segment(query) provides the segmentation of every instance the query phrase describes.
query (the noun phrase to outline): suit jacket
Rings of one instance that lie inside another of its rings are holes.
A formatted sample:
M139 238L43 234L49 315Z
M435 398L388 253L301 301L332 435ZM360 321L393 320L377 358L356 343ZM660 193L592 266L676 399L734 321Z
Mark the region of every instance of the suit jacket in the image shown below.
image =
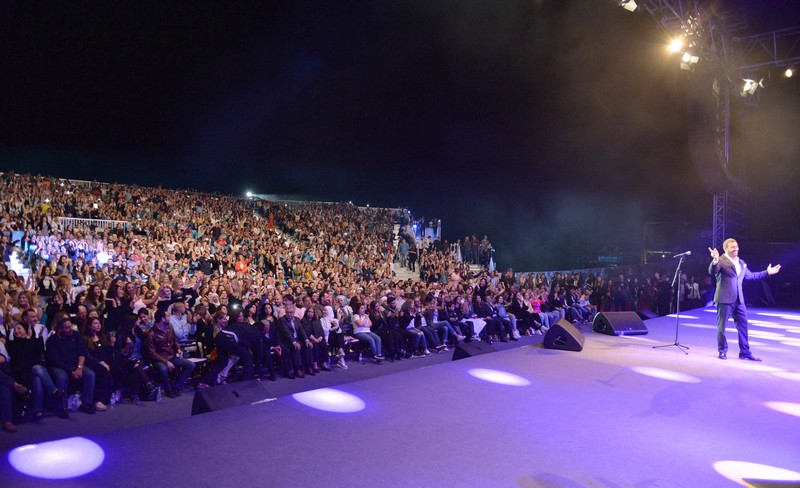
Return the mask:
M286 347L291 347L293 342L297 342L302 345L309 339L301 323L301 320L295 317L294 320L294 327L297 333L297 338L295 339L290 321L290 317L284 316L279 319L277 323L277 331L281 344Z
M716 290L714 296L714 302L719 303L732 304L738 301L744 303L742 284L745 279L752 280L765 278L768 274L766 270L758 272L751 272L748 268L746 263L740 257L739 262L741 269L741 273L737 274L735 264L724 254L719 257L718 263L716 265L712 262L709 266L709 274L714 275L716 279Z

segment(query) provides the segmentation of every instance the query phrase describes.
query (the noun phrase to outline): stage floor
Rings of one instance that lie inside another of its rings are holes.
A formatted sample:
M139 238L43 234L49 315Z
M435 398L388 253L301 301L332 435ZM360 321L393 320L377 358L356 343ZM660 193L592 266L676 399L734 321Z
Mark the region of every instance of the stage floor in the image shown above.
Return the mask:
M5 486L182 486L319 486L378 487L437 486L480 487L635 487L735 486L747 477L753 486L776 486L766 481L787 480L781 486L800 484L800 362L800 316L799 312L750 308L751 346L761 363L738 360L735 329L728 333L730 348L728 361L717 359L714 309L697 309L682 314L678 342L691 348L686 355L678 347L652 348L675 341L675 316L645 320L649 335L612 337L588 331L583 352L552 350L536 344L408 370L262 403L86 436L100 448L104 458L96 470L76 478L50 482L19 473L10 464L8 455L0 465L0 478ZM317 400L325 410L307 405ZM38 448L24 448L23 453L36 452Z

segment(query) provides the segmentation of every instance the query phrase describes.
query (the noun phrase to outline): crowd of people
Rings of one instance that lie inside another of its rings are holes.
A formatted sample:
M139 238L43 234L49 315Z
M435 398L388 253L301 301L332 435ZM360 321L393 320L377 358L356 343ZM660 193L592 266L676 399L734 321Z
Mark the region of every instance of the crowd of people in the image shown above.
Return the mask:
M5 258L0 270L0 418L4 430L13 432L20 417L36 421L51 412L65 419L76 409L92 415L123 399L136 403L149 399L179 396L188 385L203 389L238 378L295 379L337 368L346 369L354 354L374 363L419 358L471 341L516 341L523 335L543 334L556 320L589 321L598 310L641 306L651 295L633 279L604 282L602 277L590 275L525 275L471 270L469 262L483 259L470 251L467 261L437 239L418 241L411 235L394 236L395 225L408 218L402 210L360 208L350 204L276 203L235 196L115 184L76 182L41 176L8 173L0 176L0 231ZM5 265L12 253L18 253L32 270L25 280ZM394 261L419 273L419 280L398 280L391 269ZM474 239L479 255L491 249L491 244Z

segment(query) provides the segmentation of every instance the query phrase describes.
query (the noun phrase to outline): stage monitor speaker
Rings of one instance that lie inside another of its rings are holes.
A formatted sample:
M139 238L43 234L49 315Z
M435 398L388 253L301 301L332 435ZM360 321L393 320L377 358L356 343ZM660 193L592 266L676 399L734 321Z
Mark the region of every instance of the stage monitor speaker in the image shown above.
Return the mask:
M642 320L647 320L655 318L659 317L658 316L657 314L649 310L637 310L636 313Z
M193 400L191 415L195 415L248 404L253 405L270 401L275 399L269 393L266 388L261 382L254 380L250 380L224 385L220 385L209 388L197 389Z
M635 312L601 312L595 315L593 322L593 330L599 333L618 336L625 335L643 335L649 333L640 316Z
M582 351L585 340L583 334L579 331L568 321L564 319L559 319L556 323L551 326L544 337L543 343L545 348L574 351Z
M496 352L496 349L490 345L482 341L473 341L457 345L454 351L452 361L458 360L487 353Z

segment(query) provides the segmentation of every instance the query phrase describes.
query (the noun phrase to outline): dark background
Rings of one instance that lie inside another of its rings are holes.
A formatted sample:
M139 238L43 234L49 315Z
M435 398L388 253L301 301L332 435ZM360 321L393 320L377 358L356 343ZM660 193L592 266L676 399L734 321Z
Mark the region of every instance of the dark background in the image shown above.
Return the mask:
M687 118L689 75L665 49L667 35L646 12L629 13L606 0L450 1L427 0L394 2L0 2L0 169L72 178L235 193L306 194L318 199L410 208L417 217L441 217L445 239L487 234L497 249L498 264L520 271L572 266L584 257L609 252L641 252L646 222L680 222L694 242L710 245L712 198L689 154ZM798 106L798 79L782 80L776 72L757 109L734 106L732 162L753 190L747 197L750 240L798 242ZM713 2L712 9L745 7L749 34L800 25L796 0ZM681 251L687 240L666 230L666 245Z

